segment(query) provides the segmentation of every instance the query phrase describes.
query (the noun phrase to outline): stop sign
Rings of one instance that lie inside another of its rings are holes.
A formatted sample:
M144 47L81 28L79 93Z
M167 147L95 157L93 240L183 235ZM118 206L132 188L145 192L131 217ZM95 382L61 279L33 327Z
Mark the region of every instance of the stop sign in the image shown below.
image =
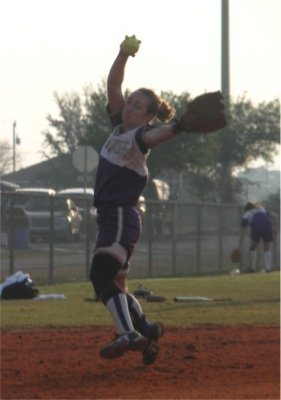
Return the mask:
M89 146L78 146L76 150L74 152L72 156L73 164L78 171L81 172L88 172L86 173L93 171L96 166L97 166L99 157L98 153L95 151L93 147Z

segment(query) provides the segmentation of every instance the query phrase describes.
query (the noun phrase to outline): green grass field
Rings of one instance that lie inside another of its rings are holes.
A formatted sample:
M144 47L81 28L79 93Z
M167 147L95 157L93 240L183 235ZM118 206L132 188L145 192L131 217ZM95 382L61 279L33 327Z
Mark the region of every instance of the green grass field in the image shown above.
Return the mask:
M144 299L140 300L145 312L151 320L158 320L167 325L174 325L178 326L208 324L231 325L263 325L280 326L280 275L278 271L270 274L244 274L233 276L228 275L222 276L182 278L144 279L129 280L130 291L135 290L139 285L151 289L154 294L164 296L167 300L161 303L153 302L148 302ZM86 299L93 299L93 292L89 281L79 283L70 283L47 286L37 286L41 294L49 294L53 293L63 294L67 297L63 300L9 300L1 301L1 329L53 327L77 327L99 325L113 325L105 307L99 302L90 301ZM177 302L173 301L176 296L201 296L211 298L212 301Z

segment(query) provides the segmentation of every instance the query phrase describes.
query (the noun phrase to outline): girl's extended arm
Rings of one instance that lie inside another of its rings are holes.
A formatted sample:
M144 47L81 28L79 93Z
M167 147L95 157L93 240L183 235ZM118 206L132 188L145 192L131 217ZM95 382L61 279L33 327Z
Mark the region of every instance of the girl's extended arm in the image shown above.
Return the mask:
M121 50L118 54L111 67L107 80L107 88L108 102L111 112L115 113L121 111L124 105L125 100L122 91L122 85L124 78L125 68L129 55L124 54Z

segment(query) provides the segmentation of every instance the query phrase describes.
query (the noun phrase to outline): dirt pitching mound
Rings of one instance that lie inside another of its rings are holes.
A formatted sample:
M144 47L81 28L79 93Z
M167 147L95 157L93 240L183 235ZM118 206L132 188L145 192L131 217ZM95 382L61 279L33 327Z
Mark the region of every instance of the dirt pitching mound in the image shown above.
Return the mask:
M2 347L1 352L2 369L1 376L1 399L89 399L246 399L279 399L280 380L279 345L279 327L235 327L202 326L178 328L168 326L160 343L161 349L158 359L153 365L143 366L141 353L129 352L119 359L105 360L100 358L99 349L111 339L113 331L109 328L95 327L79 329L63 329L15 330L2 332L1 343Z

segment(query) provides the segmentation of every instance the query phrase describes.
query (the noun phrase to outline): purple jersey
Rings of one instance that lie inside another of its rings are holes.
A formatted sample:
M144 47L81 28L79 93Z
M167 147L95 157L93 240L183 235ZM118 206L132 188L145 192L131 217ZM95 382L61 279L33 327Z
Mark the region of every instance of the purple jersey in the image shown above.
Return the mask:
M97 170L94 194L94 204L97 209L106 207L131 206L137 205L139 197L145 186L148 178L147 159L149 150L142 139L142 133L147 127L139 127L126 132L122 132L122 127L120 124L120 115L115 113L111 118L114 128L108 139L101 150L98 168Z
M258 207L245 212L242 218L241 225L244 227L250 226L251 232L251 239L258 243L260 239L268 243L273 241L272 224L272 220L270 214L266 209L262 207Z

